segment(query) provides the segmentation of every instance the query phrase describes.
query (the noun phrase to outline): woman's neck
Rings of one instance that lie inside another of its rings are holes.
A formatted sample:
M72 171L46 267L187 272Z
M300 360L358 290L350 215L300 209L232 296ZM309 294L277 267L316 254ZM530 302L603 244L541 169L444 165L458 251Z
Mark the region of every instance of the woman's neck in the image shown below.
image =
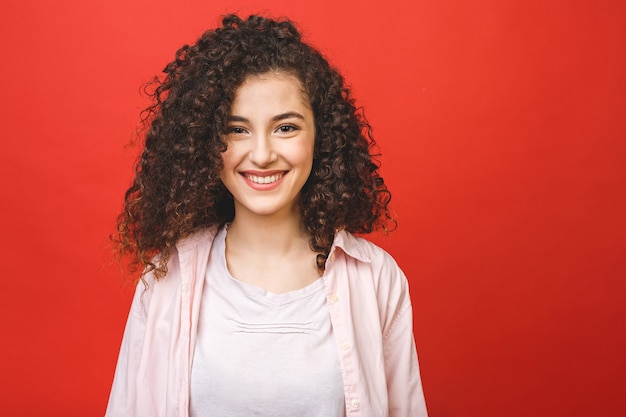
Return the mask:
M228 229L228 237L229 243L237 248L246 248L244 249L258 254L282 256L292 251L297 247L301 247L304 241L308 246L309 237L302 229L299 215L283 216L259 216L246 214L236 215Z
M299 217L294 216L280 217L259 217L243 215L237 215L229 227L226 237L226 260L229 271L236 279L257 286L274 293L283 293L303 288L319 278L320 274L316 262L316 255L309 247L309 237L301 228Z

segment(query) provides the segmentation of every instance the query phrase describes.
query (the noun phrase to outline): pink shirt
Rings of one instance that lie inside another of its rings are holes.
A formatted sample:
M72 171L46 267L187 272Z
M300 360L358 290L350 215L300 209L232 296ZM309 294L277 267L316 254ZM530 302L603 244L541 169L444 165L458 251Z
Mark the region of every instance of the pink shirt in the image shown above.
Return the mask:
M345 232L337 232L323 276L327 304L338 351L345 396L347 417L427 417L412 329L412 311L406 278L391 256L374 244ZM151 274L146 277L147 287L140 283L134 297L125 331L105 417L188 417L190 372L207 261L216 230L212 228L201 231L179 242L169 262L167 276L157 282Z

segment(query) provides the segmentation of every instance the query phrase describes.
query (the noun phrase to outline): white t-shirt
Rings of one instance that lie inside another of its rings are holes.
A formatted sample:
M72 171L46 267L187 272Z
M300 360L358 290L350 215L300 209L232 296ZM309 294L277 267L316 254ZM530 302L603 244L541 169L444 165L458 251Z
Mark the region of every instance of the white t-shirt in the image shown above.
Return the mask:
M336 344L332 332L329 313L325 303L324 285L320 279L302 289L282 294L275 294L234 279L227 270L225 255L226 228L222 228L216 237L211 251L202 298L197 337L191 372L190 399L190 417L341 417L345 415L345 400Z

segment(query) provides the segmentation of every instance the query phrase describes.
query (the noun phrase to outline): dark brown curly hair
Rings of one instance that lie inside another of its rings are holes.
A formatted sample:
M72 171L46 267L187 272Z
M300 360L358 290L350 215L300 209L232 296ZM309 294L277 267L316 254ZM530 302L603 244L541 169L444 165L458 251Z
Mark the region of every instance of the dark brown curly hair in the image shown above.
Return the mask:
M318 268L323 269L336 232L342 229L354 233L369 233L378 228L387 230L396 226L387 207L391 196L378 172L378 163L370 151L374 145L369 125L361 110L356 108L342 77L317 50L303 42L299 32L292 22L256 16L243 20L234 14L223 18L222 27L205 32L193 46L185 45L176 52L175 59L164 68L165 77L156 79L145 89L154 101L141 115L146 127L144 151L136 165L134 182L126 192L124 209L117 219L117 233L113 236L120 256L131 255L131 272L139 267L161 279L167 272L167 262L177 241L202 228L222 225L235 217L233 198L221 182L222 155L227 145L223 140L235 93L247 76L279 71L293 75L300 80L313 110L316 132L312 172L300 193L299 200L303 228L310 236L310 248L317 253Z

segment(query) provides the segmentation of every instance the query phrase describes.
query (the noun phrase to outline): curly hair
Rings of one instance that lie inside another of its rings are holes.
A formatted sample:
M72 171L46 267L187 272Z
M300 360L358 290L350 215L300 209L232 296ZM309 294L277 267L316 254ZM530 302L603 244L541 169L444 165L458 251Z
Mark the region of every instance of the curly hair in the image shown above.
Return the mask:
M124 211L117 218L117 234L112 237L117 244L119 256L131 256L131 272L143 267L143 274L152 271L157 279L167 274L167 263L177 241L202 228L222 225L235 217L233 197L221 182L222 154L227 148L224 138L234 96L246 77L271 72L283 72L299 78L313 110L316 132L312 171L299 196L302 227L310 236L310 248L317 253L317 266L322 271L337 230L364 234L396 224L388 209L391 195L378 171L379 164L370 151L374 145L370 127L361 110L357 108L342 77L317 50L302 41L300 33L291 21L284 19L276 20L254 15L244 20L235 15L223 17L222 27L205 32L193 46L185 45L176 52L175 59L164 68L165 76L148 84L146 90L154 102L141 115L146 127L144 149L135 167L135 179L125 195Z

